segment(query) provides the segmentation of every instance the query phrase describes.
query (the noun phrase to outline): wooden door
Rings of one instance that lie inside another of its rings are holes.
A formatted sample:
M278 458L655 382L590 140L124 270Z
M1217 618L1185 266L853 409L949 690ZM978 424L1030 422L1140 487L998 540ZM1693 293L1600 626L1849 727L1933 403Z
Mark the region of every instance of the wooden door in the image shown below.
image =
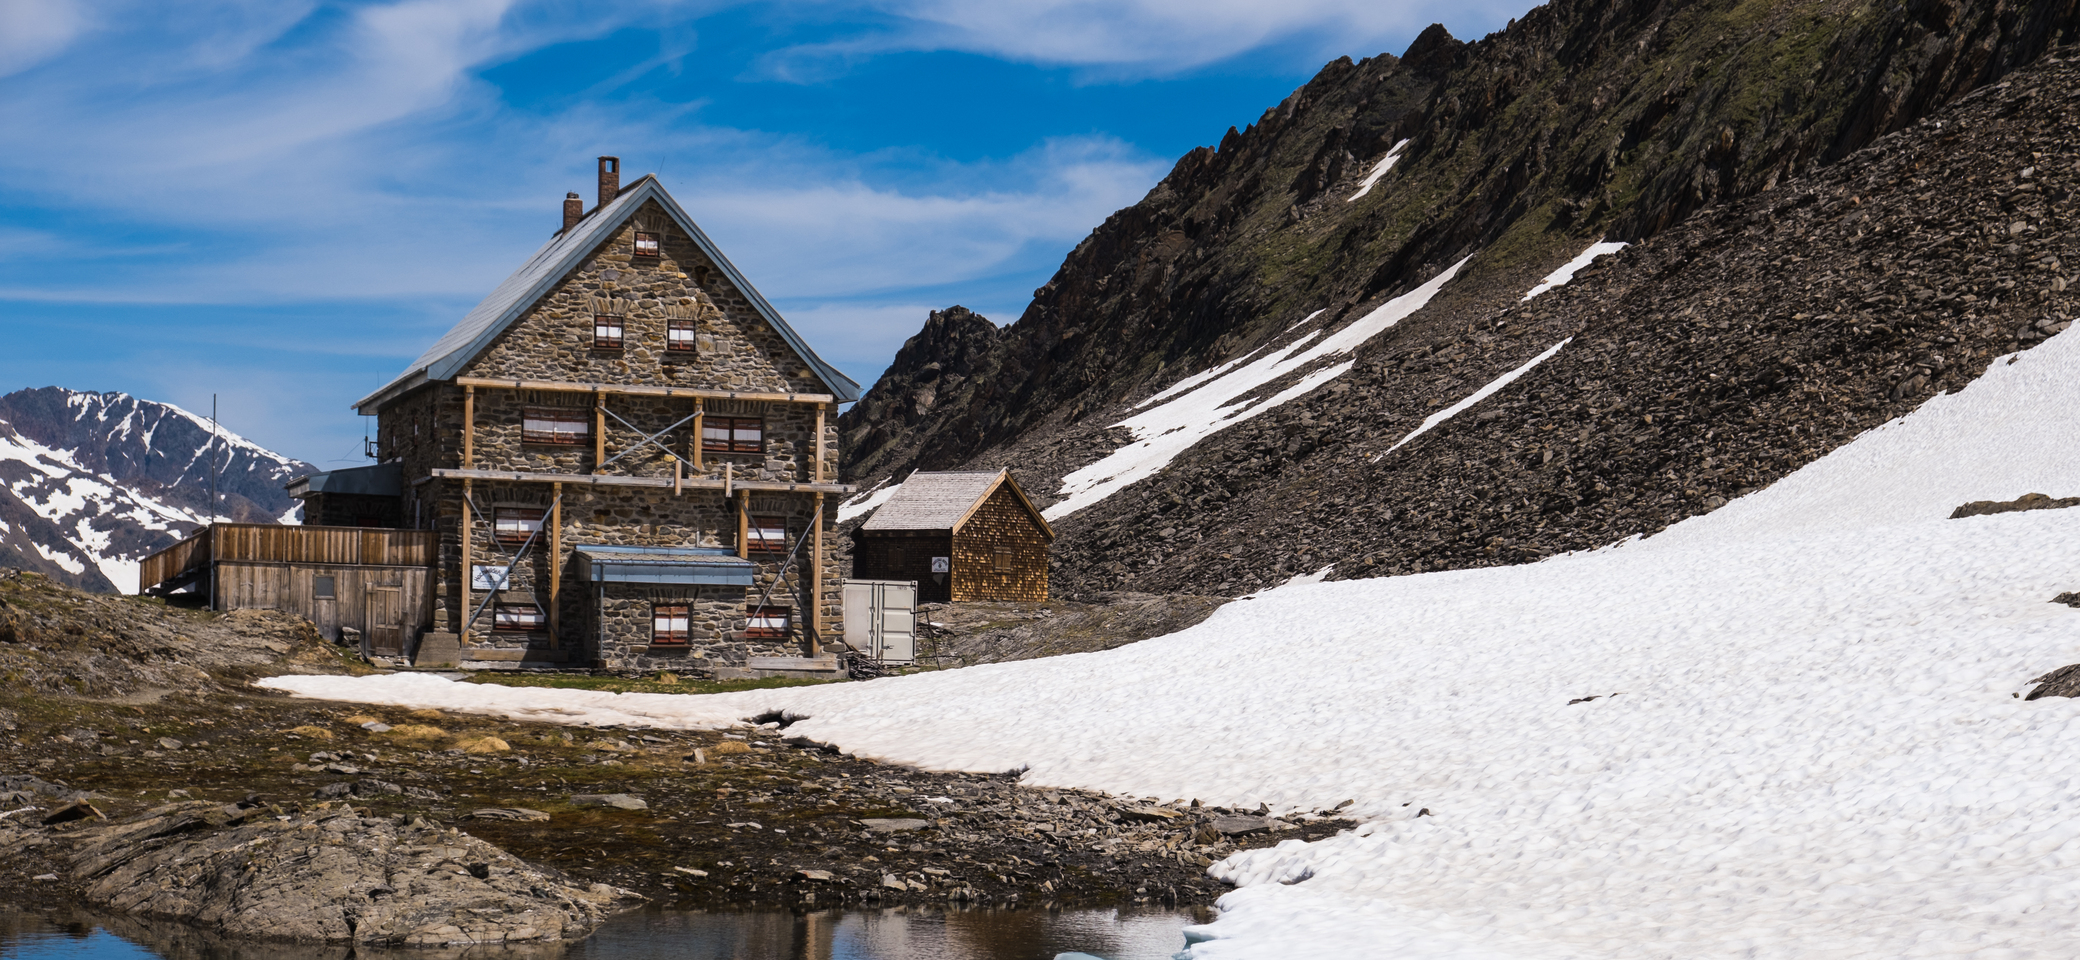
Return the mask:
M404 635L402 589L400 585L371 585L366 591L366 605L365 635L369 655L397 657L404 654Z

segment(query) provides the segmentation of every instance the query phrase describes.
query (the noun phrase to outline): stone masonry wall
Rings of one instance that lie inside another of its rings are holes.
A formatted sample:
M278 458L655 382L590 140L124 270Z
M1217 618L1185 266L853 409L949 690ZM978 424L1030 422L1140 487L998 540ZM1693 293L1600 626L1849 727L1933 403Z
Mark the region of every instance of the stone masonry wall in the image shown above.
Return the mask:
M620 385L669 385L753 392L825 393L829 389L654 202L639 210L461 371L464 376ZM744 656L799 650L806 616L795 610L793 637L759 654L740 639L745 606L773 579L776 562L759 562L758 585L742 600L732 590L700 598L713 640L697 639L685 654L649 653L649 599L607 597L605 650L588 624L595 613L589 586L576 580L571 548L580 543L735 547L736 510L715 491L565 485L563 545L562 644L544 634L492 634L488 607L471 630L480 647L529 650L529 660L555 657L627 668L699 669L699 661L740 664ZM382 458L402 462L407 484L403 499L403 524L440 530L440 557L434 580L434 630L456 630L472 613L461 608L462 481L449 479L413 484L436 468L461 467L464 390L439 382L388 403L377 418ZM796 482L815 480L816 406L713 399L704 402L708 415L758 417L764 421L764 449L756 453L703 453L698 471L689 460L699 438L690 420L660 439L685 461L687 477L721 478L725 463L739 479ZM582 409L591 420L592 394L477 388L474 398L472 468L587 475L595 469L592 437L575 446L522 443L522 411L535 406ZM607 418L608 459L638 443L640 437L669 427L695 410L692 398L659 398L609 395L607 406L630 424ZM505 562L491 538L495 507L548 504L548 483L473 482L472 564ZM826 515L821 638L826 649L841 647L842 617L834 519ZM538 588L546 596L549 574L546 531L529 559L512 572L506 602L528 602ZM755 495L752 514L786 516L792 536L806 528L815 507L809 494ZM646 443L605 469L614 476L671 477L674 465L663 452ZM593 349L593 321L598 312L621 317L625 343L620 350ZM666 323L674 317L694 320L697 350L683 354L665 351ZM824 481L837 479L836 410L826 408ZM662 234L661 257L635 258L632 244L638 228ZM796 606L792 575L773 592L773 605ZM723 628L725 609L737 625Z
M665 589L675 598L694 599L689 588L610 585L606 612L609 630L602 635L589 622L595 611L591 585L580 580L573 547L579 544L736 547L736 507L715 491L690 491L676 497L667 489L565 485L562 509L560 618L563 642L557 643L546 633L492 632L489 608L472 627L477 647L531 651L528 660L558 659L617 668L697 670L714 665L741 665L744 656L797 655L805 643L806 619L795 600L809 561L810 546L805 543L783 581L773 587L769 604L794 610L787 640L747 642L742 637L747 608L773 583L785 554L753 553L755 586L748 588L700 587L699 599L731 612L727 618L710 617L696 628L691 655L664 665L648 650L650 594L626 592ZM482 515L471 517L472 565L504 565L519 547L492 541L497 507L547 508L552 498L549 484L474 481L471 496ZM547 604L550 584L549 530L546 526L524 559L511 570L498 602ZM434 630L450 630L470 617L461 607L459 540L443 535L435 595ZM752 515L783 517L790 544L808 533L815 506L809 494L763 493L751 497ZM821 641L826 649L842 649L840 573L827 548L823 572ZM459 481L436 481L453 494L440 497L443 529L459 530L462 504ZM826 546L835 542L835 526L828 507L823 523ZM484 591L473 591L471 609L484 603ZM620 601L640 598L641 611Z
M468 376L623 384L681 385L730 390L806 393L824 393L827 389L773 327L760 318L745 295L736 289L654 202L646 204L499 337L463 372ZM695 319L699 349L691 355L666 356L666 321L674 314ZM599 311L623 317L625 346L618 350L593 349L593 320ZM662 233L661 257L640 259L633 254L634 234L639 228Z

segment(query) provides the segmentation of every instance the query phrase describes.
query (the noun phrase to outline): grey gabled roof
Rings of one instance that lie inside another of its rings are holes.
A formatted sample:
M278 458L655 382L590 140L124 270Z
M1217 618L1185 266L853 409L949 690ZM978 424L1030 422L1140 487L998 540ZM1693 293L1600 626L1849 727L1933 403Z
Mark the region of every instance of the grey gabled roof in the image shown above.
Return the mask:
M992 472L914 472L902 482L898 491L861 526L862 531L956 531L1000 484L1008 484L1049 539L1054 536L1050 526L1025 496L1006 469Z
M379 496L399 496L402 489L402 463L391 462L315 473L290 481L285 487L290 496L301 499L312 494L345 494Z
M840 403L859 399L860 385L821 359L664 189L654 175L646 174L621 191L613 201L595 210L570 229L557 234L391 382L353 405L364 414L421 383L451 379L514 321L524 313L645 202L655 199L697 246L810 367Z

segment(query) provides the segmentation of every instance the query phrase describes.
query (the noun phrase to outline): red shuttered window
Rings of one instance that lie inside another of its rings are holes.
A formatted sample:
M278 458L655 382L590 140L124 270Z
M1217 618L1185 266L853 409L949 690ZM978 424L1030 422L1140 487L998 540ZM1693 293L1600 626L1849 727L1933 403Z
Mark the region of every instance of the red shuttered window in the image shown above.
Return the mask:
M763 451L763 421L758 418L741 418L711 416L704 418L702 433L702 450L710 452L726 452L757 453Z
M690 641L690 604L654 604L653 609L653 622L652 645L683 645Z

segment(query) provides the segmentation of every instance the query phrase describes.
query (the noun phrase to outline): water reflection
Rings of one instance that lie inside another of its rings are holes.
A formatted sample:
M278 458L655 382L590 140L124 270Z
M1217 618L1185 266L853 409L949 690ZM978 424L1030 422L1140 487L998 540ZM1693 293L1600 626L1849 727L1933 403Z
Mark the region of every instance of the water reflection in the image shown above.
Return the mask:
M910 908L860 911L692 911L651 908L616 917L587 940L574 945L409 949L262 943L226 940L181 924L72 911L51 915L0 909L0 957L9 960L466 960L1050 960L1064 953L1084 953L1112 960L1167 960L1184 948L1183 926L1212 919L1204 910L1088 911Z
M571 950L570 960L906 960L1052 960L1060 953L1079 952L1114 960L1167 960L1184 948L1183 926L1212 919L1195 911L1067 911L982 909L891 908L883 910L803 912L696 912L655 909L623 915Z

